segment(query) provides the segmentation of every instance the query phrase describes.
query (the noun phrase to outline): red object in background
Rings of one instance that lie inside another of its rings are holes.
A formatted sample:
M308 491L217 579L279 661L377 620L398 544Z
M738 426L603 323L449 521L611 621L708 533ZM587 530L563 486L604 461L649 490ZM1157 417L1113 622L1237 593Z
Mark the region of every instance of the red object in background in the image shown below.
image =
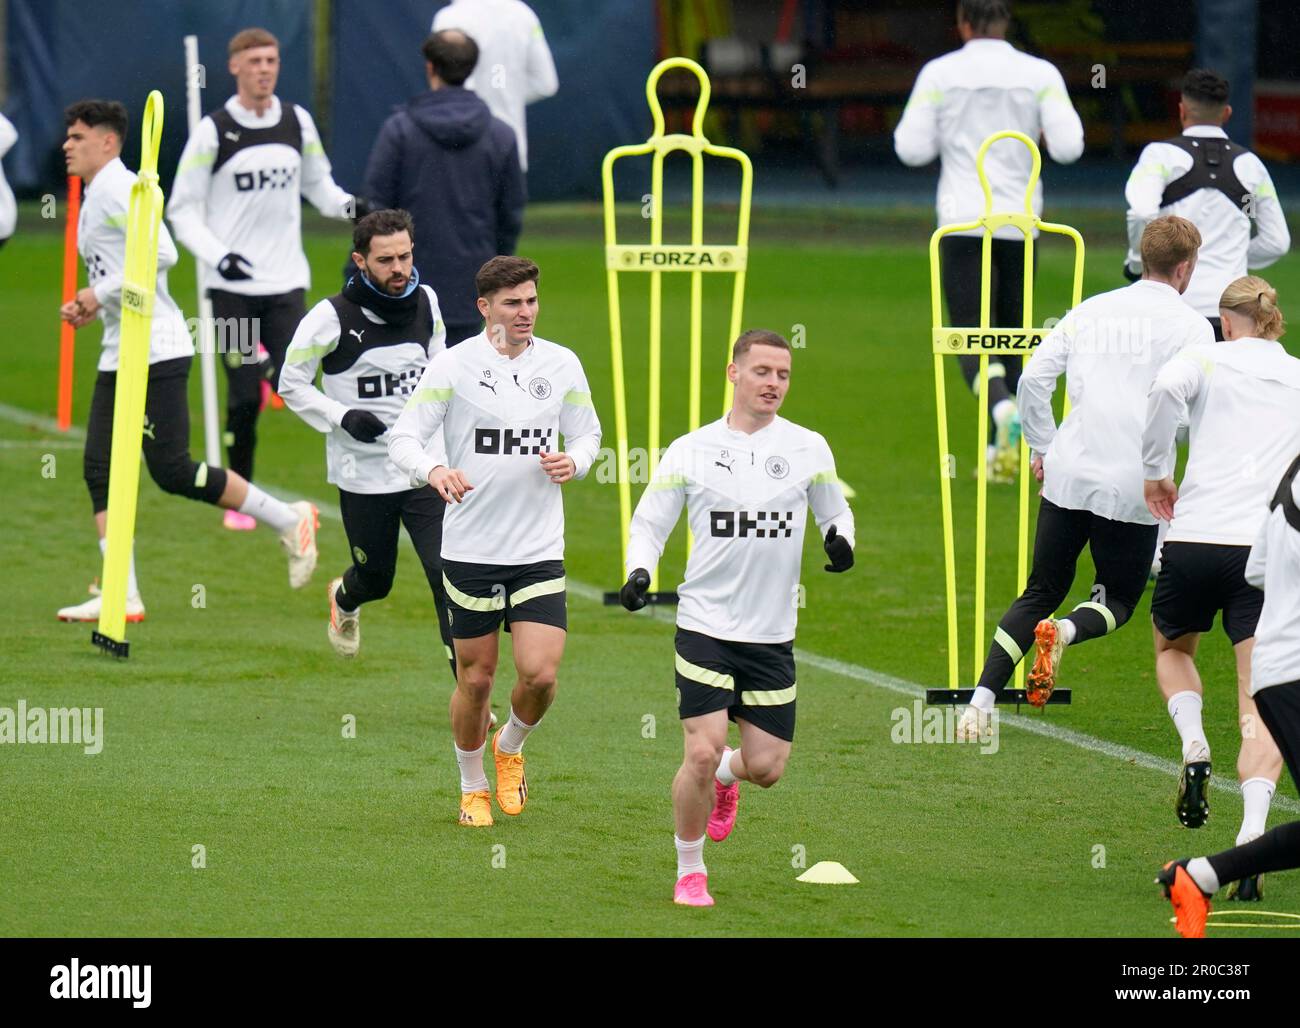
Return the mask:
M69 176L67 190L64 260L62 286L62 302L66 303L74 299L77 291L77 241L79 214L81 198L81 179L76 176ZM73 382L73 369L75 350L74 327L66 321L60 321L60 352L57 401L57 426L59 431L67 431L71 425L71 417Z
M1300 85L1288 82L1261 82L1256 83L1254 117L1254 147L1270 157L1300 159Z

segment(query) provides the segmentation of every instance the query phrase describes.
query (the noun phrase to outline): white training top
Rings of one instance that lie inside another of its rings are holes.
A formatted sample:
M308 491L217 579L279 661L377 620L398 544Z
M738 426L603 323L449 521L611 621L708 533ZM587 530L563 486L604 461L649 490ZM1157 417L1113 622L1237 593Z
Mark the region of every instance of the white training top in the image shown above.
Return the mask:
M203 117L182 152L166 213L179 239L205 266L202 286L244 295L275 295L310 286L310 271L301 243L301 197L306 197L324 216L348 220L352 212L352 196L333 182L330 165L312 118L304 108L294 105L301 133L301 153L285 142L261 143L240 148L213 173L220 143L216 124L210 115ZM276 96L260 118L232 96L223 107L244 130L271 130L280 125L283 107ZM252 279L229 281L217 274L215 266L232 251L246 258L252 265Z
M432 334L423 339L401 339L371 346L365 339L366 329L348 330L363 337L357 345L349 347L347 367L323 366L321 389L315 386L316 371L323 359L339 350L341 330L338 312L328 298L315 305L300 322L290 343L279 381L279 393L288 407L316 430L326 433L328 481L349 492L364 494L399 493L412 488L407 476L390 461L384 435L371 443L360 442L341 427L344 414L353 409L370 411L391 429L422 376L430 358L445 350L446 332L434 290L422 285L432 313ZM446 463L441 448L442 432L437 431L431 444L439 463ZM366 307L360 310L368 322L383 327L383 319Z
M527 171L526 105L555 95L559 85L553 58L537 16L522 0L454 0L435 14L431 31L459 29L472 38L479 48L478 63L465 85L484 100L493 115L509 124L516 136L521 167Z
M16 200L11 188L7 182L2 165L0 165L0 240L10 237L15 232L17 211ZM0 112L0 160L12 148L18 138L17 132L11 121Z
M577 479L585 476L597 455L602 434L581 362L573 350L537 337L514 359L498 352L483 332L433 357L395 426L387 433L389 455L394 464L408 474L411 487L427 483L429 473L440 463L461 471L473 489L458 503L450 503L444 517L442 555L445 559L484 564L517 565L564 558L564 515L561 488L549 480L540 463L540 454L564 452L574 460ZM424 450L440 426L444 429L446 461Z
M989 135L1002 130L1018 130L1037 142L1042 135L1051 158L1066 165L1077 160L1084 150L1083 126L1070 100L1062 76L1050 62L1023 53L1004 40L972 39L958 50L932 60L922 68L894 134L895 149L902 163L920 167L939 157L942 161L936 202L939 226L975 220L984 213L984 199L975 164L978 149ZM993 195L993 211L1023 212L1026 186L1033 161L1027 148L1017 140L1002 140L989 149L985 164ZM1010 225L995 230L995 238L1021 240L1023 233ZM1033 212L1042 215L1042 182L1040 178L1033 200ZM983 235L981 228L962 235Z
M1112 520L1149 525L1157 523L1145 505L1143 489L1142 434L1149 388L1161 366L1187 345L1214 341L1210 324L1183 302L1175 289L1162 282L1143 280L1126 287L1093 296L1068 313L1028 359L1017 390L1024 437L1033 451L1044 456L1043 497L1062 508L1085 510ZM1058 377L1064 373L1071 409L1058 430L1051 404Z
M828 443L820 434L778 417L752 435L731 429L725 417L675 440L666 451L637 506L631 524L626 571L655 568L685 502L694 542L678 594L677 626L731 642L772 643L794 640L797 621L797 596L808 507L824 537L832 525L853 546L854 518L841 489Z
M1142 444L1145 479L1157 480L1172 475L1174 467L1171 451L1176 427L1182 420L1190 423L1188 459L1166 541L1249 546L1253 542L1279 479L1300 449L1300 361L1289 355L1279 342L1245 337L1187 348L1159 371L1148 398Z
M1245 576L1248 583L1264 590L1263 608L1256 629L1251 664L1250 695L1255 695L1262 688L1300 681L1300 533L1286 521L1283 508L1280 504L1264 517L1246 565ZM1300 504L1300 474L1292 482L1292 498ZM1280 474L1270 487L1270 500L1280 481Z
M1186 174L1193 166L1193 157L1179 147L1163 142L1153 142L1144 147L1126 185L1129 250L1126 261L1133 272L1141 271L1139 243L1146 225L1158 216L1170 214L1182 216L1196 225L1202 237L1196 268L1183 300L1205 317L1219 317L1219 301L1226 286L1252 269L1266 268L1288 252L1290 244L1289 230L1271 178L1258 156L1244 151L1233 161L1233 171L1244 188L1254 195L1256 235L1252 236L1252 219L1219 190L1201 189L1164 208L1159 203L1168 184ZM1183 136L1228 139L1226 133L1218 126L1196 125L1184 129Z
M114 158L97 173L86 187L78 221L78 251L86 266L88 282L101 306L97 316L103 321L102 347L98 371L117 371L119 358L121 303L126 254L126 234L131 190L137 176L125 167L120 158ZM150 341L149 363L192 356L195 350L183 316L167 289L167 270L177 262L177 251L165 224L160 223L154 305Z

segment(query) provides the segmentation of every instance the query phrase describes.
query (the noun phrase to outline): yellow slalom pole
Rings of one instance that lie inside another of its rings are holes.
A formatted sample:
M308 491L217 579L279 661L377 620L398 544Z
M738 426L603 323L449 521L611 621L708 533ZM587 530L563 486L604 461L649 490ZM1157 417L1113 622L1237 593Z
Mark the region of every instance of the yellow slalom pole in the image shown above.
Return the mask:
M164 112L163 94L156 90L149 93L143 118L140 170L132 187L126 233L125 270L121 299L121 331L115 391L106 534L107 543L102 574L102 604L98 630L91 635L94 644L117 656L128 657L129 647L125 637L127 587L137 507L143 427L148 383L148 362L156 281L158 245L163 202L157 171Z
M704 120L710 96L710 84L704 69L691 59L676 57L659 62L646 81L646 95L653 122L652 135L643 143L615 147L604 156L602 171L607 280L611 326L611 349L615 395L615 431L618 456L621 556L625 565L631 517L630 458L618 272L650 273L648 425L648 468L652 475L657 464L661 432L662 366L662 275L669 272L691 272L688 402L689 429L700 427L703 355L703 272L731 273L734 277L730 329L726 353L717 370L725 369L732 341L740 334L752 193L752 166L747 155L738 149L714 145L704 136ZM741 168L741 192L736 243L732 244L704 244L703 156L735 160ZM649 244L621 244L617 237L613 173L615 163L622 158L651 155L650 236ZM692 157L691 244L664 243L663 161L667 153L683 151ZM695 74L700 87L690 134L666 133L663 111L657 95L658 81L665 72L679 68ZM731 406L731 385L724 383L724 410ZM652 569L651 593L657 592L657 569Z
M954 463L949 448L943 357L973 354L980 356L976 544L974 679L981 675L985 654L985 588L987 536L987 504L988 358L992 355L1029 355L1048 333L1033 327L1034 230L1067 236L1076 244L1071 307L1081 303L1085 245L1080 234L1070 226L1044 222L1033 214L1033 199L1041 168L1041 154L1030 137L1012 130L989 135L977 152L976 167L985 202L983 215L974 221L941 227L932 234L930 242L932 327L945 561L949 689L958 689L958 614L955 580L954 521L951 484ZM982 230L981 305L980 326L946 326L942 325L940 241L945 235ZM991 258L993 234L1002 226L1012 226L1023 233L1025 272L1022 327L1018 332L991 327ZM1030 151L1032 166L1024 197L1024 212L994 212L992 191L985 167L985 157L991 145L1004 138L1019 141ZM1017 590L1023 592L1028 576L1029 450L1022 437L1020 451L1020 490L1018 500ZM1024 667L1017 667L1016 688L1023 686Z

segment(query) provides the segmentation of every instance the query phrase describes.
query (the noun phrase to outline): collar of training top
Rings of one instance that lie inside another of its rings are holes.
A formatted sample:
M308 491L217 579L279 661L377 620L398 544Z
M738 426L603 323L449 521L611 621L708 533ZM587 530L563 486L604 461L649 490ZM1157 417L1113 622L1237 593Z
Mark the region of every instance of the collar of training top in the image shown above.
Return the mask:
M500 351L492 343L489 339L486 330L480 336L482 344L490 358L498 362L503 362L513 367L519 366L519 362L527 359L532 356L536 348L533 340L530 336L528 344L523 351L514 357Z
M402 296L392 296L379 292L359 270L350 277L342 292L345 299L361 307L371 310L387 323L402 327L412 322L418 313L419 295L418 271L413 268L412 281Z
M1184 128L1182 135L1191 136L1221 138L1225 139L1229 138L1223 128L1219 126L1199 124L1195 124Z

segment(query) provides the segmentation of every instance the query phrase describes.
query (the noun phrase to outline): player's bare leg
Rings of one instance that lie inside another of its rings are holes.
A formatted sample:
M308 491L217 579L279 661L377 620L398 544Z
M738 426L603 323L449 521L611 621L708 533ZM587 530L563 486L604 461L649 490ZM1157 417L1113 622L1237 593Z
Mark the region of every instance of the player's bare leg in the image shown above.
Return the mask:
M715 774L725 748L728 730L728 718L725 709L682 720L684 735L684 758L672 786L678 867L674 901L680 905L711 906L714 901L707 891L707 869L703 861L705 831L714 802Z
M490 708L490 698L498 660L498 635L494 632L480 637L454 640L457 663L457 681L450 705L451 723L461 781L461 800L459 820L462 825L473 827L489 826L493 823L490 810L490 793L483 767L483 759Z
M708 837L718 842L725 840L734 826L738 809L739 781L744 780L768 789L780 779L789 756L791 744L759 728L738 715L737 721L742 739L742 746L735 750L725 749L715 779L715 800L708 824Z
M1208 817L1208 785L1211 772L1210 752L1201 721L1203 688L1194 660L1200 633L1188 633L1173 640L1167 639L1158 629L1153 627L1155 645L1157 682L1183 743L1183 768L1175 806L1178 819L1186 827L1194 828L1202 826Z
M497 801L503 812L513 815L521 813L527 799L527 783L522 748L527 737L537 726L554 699L559 665L563 656L567 635L563 628L538 622L516 621L511 624L517 681L512 694L509 718L492 739L497 775Z
M1255 641L1252 637L1234 646L1237 667L1239 720L1242 740L1237 763L1237 769L1243 797L1243 820L1235 842L1239 846L1252 841L1264 833L1271 800L1281 773L1283 758L1250 694L1250 663ZM1229 884L1227 898L1245 901L1262 900L1262 876L1252 876Z

